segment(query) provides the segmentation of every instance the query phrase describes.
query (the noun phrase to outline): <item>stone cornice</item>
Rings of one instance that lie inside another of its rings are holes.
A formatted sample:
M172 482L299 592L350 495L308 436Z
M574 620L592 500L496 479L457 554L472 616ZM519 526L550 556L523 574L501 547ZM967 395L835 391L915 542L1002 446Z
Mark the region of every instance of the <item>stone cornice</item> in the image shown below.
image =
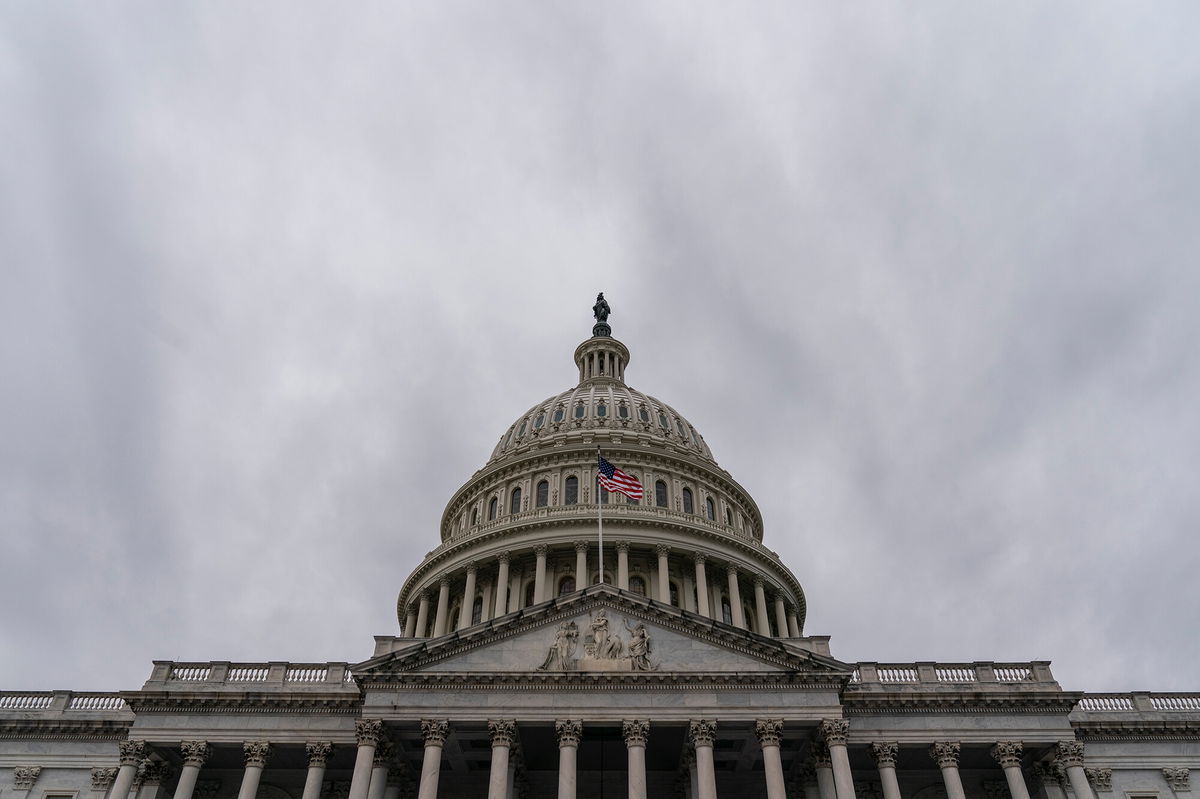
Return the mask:
M197 713L320 714L356 715L361 711L361 693L340 692L335 695L326 694L280 695L234 691L223 692L217 691L194 692L190 691L143 691L122 693L122 697L135 712Z
M9 719L0 721L0 740L24 739L63 740L89 739L96 740L125 740L132 725L132 717L128 720L78 720L25 718L27 719Z
M1105 721L1101 722L1072 722L1072 726L1078 739L1085 741L1160 741L1200 740L1200 721L1192 720L1163 720L1159 721L1137 720L1126 722Z
M616 690L690 691L719 689L804 690L820 689L837 690L841 683L834 675L797 672L683 672L622 673L602 672L523 672L501 673L477 672L419 672L392 676L376 680L366 680L364 690L418 689L499 690L534 691L541 690L565 691Z
M844 712L847 716L858 716L900 714L955 714L970 713L1067 714L1078 698L1079 693L1057 692L989 692L962 690L948 690L940 692L892 694L853 694L846 692L842 697Z

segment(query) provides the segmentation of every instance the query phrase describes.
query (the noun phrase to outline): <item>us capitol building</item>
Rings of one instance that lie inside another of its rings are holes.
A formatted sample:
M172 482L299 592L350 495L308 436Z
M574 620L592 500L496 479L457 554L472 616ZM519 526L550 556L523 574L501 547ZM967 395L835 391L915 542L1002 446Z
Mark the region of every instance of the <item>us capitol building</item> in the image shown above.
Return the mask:
M1047 662L849 663L834 658L829 637L805 630L807 597L796 577L764 543L764 523L751 494L720 466L698 430L673 407L626 384L630 350L610 334L608 305L599 297L593 335L575 348L576 385L529 408L504 431L490 458L450 499L441 520L440 540L398 591L396 635L378 636L371 657L357 663L156 662L142 689L114 693L0 691L0 799L647 799L747 799L1190 799L1190 770L1200 768L1200 694L1090 694L1061 688ZM597 449L645 487L640 502L597 489ZM604 519L603 563L598 548L597 515Z

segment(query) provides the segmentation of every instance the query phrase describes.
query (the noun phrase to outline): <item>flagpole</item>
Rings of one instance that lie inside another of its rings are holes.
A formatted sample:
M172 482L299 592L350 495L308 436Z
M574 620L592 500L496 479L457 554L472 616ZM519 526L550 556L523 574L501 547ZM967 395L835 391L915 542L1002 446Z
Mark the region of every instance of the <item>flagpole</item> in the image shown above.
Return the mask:
M599 562L598 583L604 583L603 532L602 518L601 487L599 480L599 471L597 471L596 495L598 512L598 546L598 556ZM597 465L598 469L601 456L601 449L597 446Z

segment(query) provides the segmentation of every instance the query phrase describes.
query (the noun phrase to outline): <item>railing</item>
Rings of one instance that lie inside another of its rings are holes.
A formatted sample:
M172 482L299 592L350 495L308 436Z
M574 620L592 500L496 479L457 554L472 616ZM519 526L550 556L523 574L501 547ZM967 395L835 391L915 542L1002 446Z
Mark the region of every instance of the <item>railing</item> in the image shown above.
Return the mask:
M271 662L265 663L189 662L156 661L150 683L173 682L195 683L216 686L250 683L273 685L316 686L335 686L340 687L353 682L346 663L301 663Z
M11 692L0 693L0 713L6 711L47 713L76 712L120 712L128 709L120 694L109 692L102 693L96 692L48 691L50 692L27 692L23 693Z
M731 538L754 541L758 540L751 525L745 523L741 529L718 520L710 520L702 513L689 513L651 505L611 502L603 506L603 513L606 518L618 518L630 516L643 518L650 517L701 527L719 532ZM482 522L465 530L453 529L449 540L455 543L494 530L545 519L584 517L594 518L597 507L595 503L581 503L577 504L536 508L516 513L507 513L494 520Z
M14 694L0 695L0 710L44 710L49 708L55 695L50 692L34 694Z
M127 709L124 701L119 695L95 693L96 694L76 694L72 696L67 705L67 710L91 711L117 711Z
M1155 713L1200 712L1200 694L1132 692L1132 693L1086 694L1076 704L1075 710L1086 712L1144 712Z
M1015 663L974 662L976 663L858 663L850 683L863 686L876 685L890 686L911 685L946 685L1023 684L1056 685L1047 662Z

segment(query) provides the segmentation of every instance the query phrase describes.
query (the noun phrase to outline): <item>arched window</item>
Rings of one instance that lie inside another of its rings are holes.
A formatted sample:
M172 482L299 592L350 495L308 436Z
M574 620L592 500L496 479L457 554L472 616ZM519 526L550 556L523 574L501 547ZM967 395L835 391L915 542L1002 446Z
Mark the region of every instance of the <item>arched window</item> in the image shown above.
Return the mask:
M567 478L565 482L565 496L564 503L568 505L573 505L578 503L579 499L579 478L573 475Z
M601 486L598 488L600 500L600 504L609 504L609 490Z
M545 413L541 412L536 416L534 424L534 429L541 429L544 425L545 417Z
M733 619L730 601L728 595L722 593L721 600L721 605L722 621L727 624L733 624Z
M669 598L670 604L677 607L681 607L680 598L678 585L674 582L669 582Z
M527 607L534 604L535 586L535 581L530 581L526 587L525 596L525 601L524 606Z
M567 576L560 580L558 594L560 596L574 592L576 589L574 576Z
M518 439L524 436L526 431L527 425L527 420L522 421L521 425L517 434Z
M622 402L618 407L618 417L622 419L627 419L629 416L629 407Z
M747 629L753 632L761 632L756 629L756 617L752 610L748 604L743 604L743 618L746 624Z
M448 631L453 632L459 628L459 623L461 616L461 603L457 602L451 606L449 618Z
M521 502L522 492L520 487L518 487L513 489L511 494L510 509L510 514L518 514L521 510Z
M732 512L729 508L725 508L725 521L727 526L732 526L733 524Z
M667 498L667 488L664 481L658 480L655 484L655 503L657 507L668 507Z
M606 417L607 413L607 407L604 402L600 402L597 406L596 411L596 415L600 418Z
M644 405L639 408L639 419L644 423L649 423L650 419L648 410Z
M584 418L585 412L585 407L583 404L579 404L575 407L574 416L576 419L580 419Z
M557 423L563 421L565 413L564 409L561 405L554 410L553 416L553 421Z
M644 596L646 595L646 587L645 580L639 576L635 575L630 577L629 582L629 590L634 593Z
M692 491L688 488L682 488L682 497L683 511L688 514L694 513L693 496Z
M669 423L666 416L661 412L659 412L658 417L661 428L668 431L670 430Z
M715 520L715 506L711 497L706 497L705 501L706 511L706 515L709 520Z
M478 521L478 508L472 508L471 515L471 525L473 526L477 525Z
M482 622L483 600L483 596L476 596L472 607L471 622L472 625L478 624Z
M543 480L538 482L536 489L536 507L544 507L548 505L549 482L545 480Z
M498 502L496 497L492 497L489 501L488 508L488 521L495 520L497 513L497 508Z

